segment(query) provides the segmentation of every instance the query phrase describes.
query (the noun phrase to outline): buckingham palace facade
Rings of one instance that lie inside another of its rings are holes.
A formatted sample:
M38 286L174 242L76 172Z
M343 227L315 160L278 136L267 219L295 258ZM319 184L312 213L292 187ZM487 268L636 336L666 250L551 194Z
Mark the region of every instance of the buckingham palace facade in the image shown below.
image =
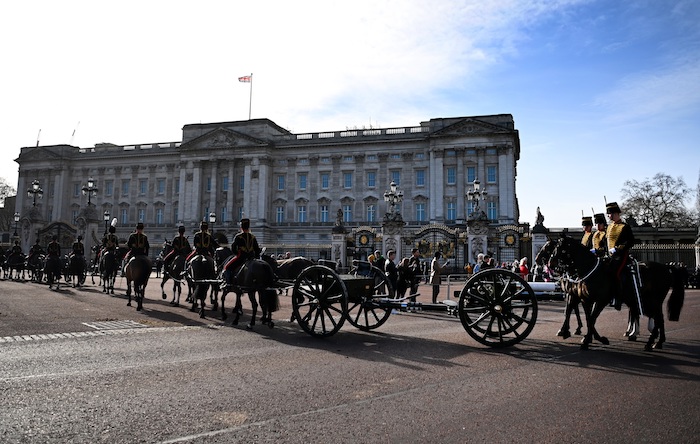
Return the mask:
M476 179L484 192L481 207L494 234L488 245L497 248L502 230L519 231L519 210L516 195L516 167L520 154L520 139L511 114L496 115L431 119L416 126L378 129L351 129L313 133L294 134L267 119L184 125L181 141L123 146L104 143L88 148L65 145L23 147L18 158L19 174L16 210L21 216L21 240L24 249L53 230L62 230L65 238L82 233L88 243L98 243L109 219L117 218L117 234L125 239L139 221L143 221L153 246L173 237L179 224L185 224L189 233L195 232L200 222L215 214L214 231L232 239L241 217L248 217L259 242L273 252L291 251L295 254L329 258L331 233L339 218L347 229L348 247L353 255L381 246L381 224L387 210L385 193L393 181L404 196L396 208L402 216L410 245L421 236L433 237L433 250L438 241L435 233L425 234L426 227L439 227L441 237L453 235L457 242L475 205L468 195ZM41 189L40 199L29 191L32 187ZM356 245L360 232L366 245Z

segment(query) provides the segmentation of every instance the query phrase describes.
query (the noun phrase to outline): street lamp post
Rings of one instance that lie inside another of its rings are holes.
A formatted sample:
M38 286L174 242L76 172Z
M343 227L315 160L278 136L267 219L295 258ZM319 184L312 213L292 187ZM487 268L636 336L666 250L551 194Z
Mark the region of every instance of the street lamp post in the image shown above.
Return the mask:
M108 227L110 218L110 214L109 211L105 210L103 214L103 218L105 225L105 230L104 232L105 236L106 236L108 232Z
M216 221L216 215L214 212L210 212L208 217L209 223L212 229Z
M394 214L396 210L395 208L398 203L402 202L403 197L403 193L401 190L397 190L397 184L393 180L390 184L390 190L385 191L384 195L384 199L389 205L389 213Z
M472 202L472 214L478 217L480 210L480 201L485 200L487 193L486 189L482 190L480 186L480 181L476 178L473 183L473 190L468 191L467 194L468 199Z
M28 195L28 197L33 198L33 205L35 208L36 204L37 195L41 199L43 196L43 191L41 187L40 186L40 182L36 179L32 182L31 186L32 185L27 191Z
M14 219L15 225L14 238L17 238L18 236L18 223L20 219L20 213L16 212L15 214L14 212Z
M91 203L91 198L92 196L96 196L98 190L99 189L95 187L95 183L92 177L88 178L87 185L82 188L83 195L87 195L88 197L88 207L90 207Z

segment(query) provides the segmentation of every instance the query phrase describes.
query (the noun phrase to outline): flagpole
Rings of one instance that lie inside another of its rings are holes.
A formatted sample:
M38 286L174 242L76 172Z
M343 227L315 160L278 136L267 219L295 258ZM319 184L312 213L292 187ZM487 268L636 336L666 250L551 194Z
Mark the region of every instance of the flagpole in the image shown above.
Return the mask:
M253 73L251 73L250 78L250 88L249 107L249 120L251 120L252 102L252 89L253 77Z

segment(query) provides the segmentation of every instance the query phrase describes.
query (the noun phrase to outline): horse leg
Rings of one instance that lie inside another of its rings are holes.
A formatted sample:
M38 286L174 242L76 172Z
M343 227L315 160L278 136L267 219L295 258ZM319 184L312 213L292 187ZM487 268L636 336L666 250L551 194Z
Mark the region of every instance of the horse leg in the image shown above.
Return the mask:
M132 306L131 301L132 300L131 295L131 289L132 291L131 285L131 281L127 280L127 289L126 294L128 298L127 306Z
M639 315L631 308L628 313L628 322L627 329L624 335L628 338L629 341L636 341L637 337L640 332L639 321L640 323Z
M557 336L566 339L571 336L570 331L570 318L572 310L572 305L571 296L568 295L565 310L565 316L564 321L561 327L557 333Z
M242 297L242 293L240 293L236 292L236 302L234 307L232 311L235 315L233 322L232 320L232 325L237 325L239 320L242 313L242 304L241 299Z
M143 301L145 294L145 287L144 287L140 285L139 286L135 285L134 288L135 298L137 303L137 307L136 310L140 312L143 308Z
M573 310L577 320L577 329L575 330L575 334L577 335L581 335L583 323L582 325L582 322L579 308L580 302L578 299L574 305Z
M222 291L221 300L221 316L224 321L228 318L225 312L225 298L228 292L228 289L224 288Z
M166 273L164 273L162 281L160 286L161 288L161 292L162 292L161 296L163 300L167 299L167 296L164 290L164 286L167 281L169 278L168 274Z
M199 314L201 318L205 318L205 304L207 293L209 289L207 284L199 284L197 287L197 295L200 300L201 305Z
M258 303L255 296L255 291L252 291L248 293L249 299L251 303L252 309L252 314L251 319L249 323L246 328L251 331L255 325L255 318L257 314L258 304Z

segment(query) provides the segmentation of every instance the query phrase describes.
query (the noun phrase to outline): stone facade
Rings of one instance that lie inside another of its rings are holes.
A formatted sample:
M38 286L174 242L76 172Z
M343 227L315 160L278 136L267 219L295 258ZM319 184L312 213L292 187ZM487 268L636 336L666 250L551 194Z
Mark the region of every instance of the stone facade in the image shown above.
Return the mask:
M472 205L466 195L475 178L488 193L482 207L492 228L519 225L519 211L516 196L516 165L520 155L520 140L511 114L497 115L432 119L412 127L334 131L294 135L268 119L184 125L182 141L128 146L101 144L88 148L60 145L22 148L18 158L19 176L16 209L28 224L31 208L31 225L23 244L27 250L39 230L53 223L62 223L77 230L93 228L85 239L102 238L102 215L107 212L117 220L117 234L125 239L140 219L144 222L153 247L174 236L181 221L191 234L210 212L217 214L213 229L233 239L240 216L250 217L254 234L274 253L285 249L317 259L316 254L330 259L332 232L339 209L349 233L356 233L359 226L380 233L386 206L383 195L393 179L404 194L399 208L408 232L432 223L452 228L464 227ZM45 193L35 207L24 191L37 179ZM81 191L90 176L99 190L91 199L93 210L86 213L87 199Z

